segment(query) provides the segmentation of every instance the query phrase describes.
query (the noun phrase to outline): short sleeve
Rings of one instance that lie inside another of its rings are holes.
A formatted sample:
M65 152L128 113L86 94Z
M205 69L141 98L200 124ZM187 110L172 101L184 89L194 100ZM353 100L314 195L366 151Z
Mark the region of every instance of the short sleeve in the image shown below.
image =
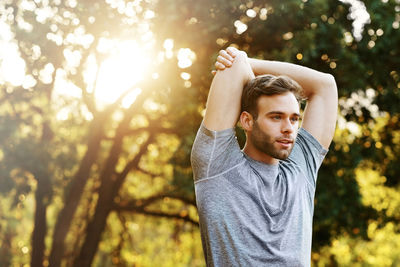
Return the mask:
M317 176L317 173L328 151L307 131L303 128L300 128L296 141L295 145L292 152L289 157L289 161L295 162L306 175L307 178L309 178L309 181L315 188Z
M195 182L205 178L209 178L220 174L243 161L243 155L238 144L234 129L232 128L220 131L213 131L206 128L203 123L202 123L197 133L191 152L191 163Z

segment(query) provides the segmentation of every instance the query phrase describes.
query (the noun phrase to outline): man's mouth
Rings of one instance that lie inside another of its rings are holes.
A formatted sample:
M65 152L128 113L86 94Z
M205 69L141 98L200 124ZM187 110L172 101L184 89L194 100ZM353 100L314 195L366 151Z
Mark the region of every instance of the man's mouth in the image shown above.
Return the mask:
M279 139L276 141L281 147L286 148L291 148L289 147L293 144L293 140L292 139L288 139L284 138L286 139Z

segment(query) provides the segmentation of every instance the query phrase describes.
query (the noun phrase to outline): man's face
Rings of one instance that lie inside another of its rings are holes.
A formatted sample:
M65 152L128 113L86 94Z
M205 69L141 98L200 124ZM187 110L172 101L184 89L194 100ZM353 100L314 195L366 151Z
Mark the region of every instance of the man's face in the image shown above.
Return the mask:
M262 96L258 99L258 115L257 119L253 121L252 129L248 133L249 140L257 150L273 158L284 160L289 156L293 148L299 125L300 114L299 105L295 97L292 93L287 93L282 95Z

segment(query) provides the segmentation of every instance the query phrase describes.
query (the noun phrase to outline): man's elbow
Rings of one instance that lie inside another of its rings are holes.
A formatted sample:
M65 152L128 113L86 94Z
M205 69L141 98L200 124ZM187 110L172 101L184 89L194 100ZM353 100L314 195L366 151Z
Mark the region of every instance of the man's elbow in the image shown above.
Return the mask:
M324 78L323 76L324 82L325 84L330 87L336 88L336 83L335 79L333 75L328 73L324 73Z
M332 95L330 96L335 96L337 99L337 87L336 83L335 78L332 74L327 73L323 73L322 79L321 80L321 84L324 89L322 90L326 91L330 91L328 92Z

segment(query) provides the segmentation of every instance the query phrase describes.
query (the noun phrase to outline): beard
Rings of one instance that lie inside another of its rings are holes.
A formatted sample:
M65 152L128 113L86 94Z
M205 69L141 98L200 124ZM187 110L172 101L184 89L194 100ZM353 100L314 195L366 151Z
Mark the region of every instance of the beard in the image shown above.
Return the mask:
M256 120L253 125L253 128L250 134L252 142L255 148L260 151L272 157L280 160L284 160L288 158L292 150L294 145L294 141L292 136L288 135L284 135L277 138L273 137L270 135L262 131L259 127ZM278 138L283 138L292 139L293 142L289 148L278 148L276 145Z

